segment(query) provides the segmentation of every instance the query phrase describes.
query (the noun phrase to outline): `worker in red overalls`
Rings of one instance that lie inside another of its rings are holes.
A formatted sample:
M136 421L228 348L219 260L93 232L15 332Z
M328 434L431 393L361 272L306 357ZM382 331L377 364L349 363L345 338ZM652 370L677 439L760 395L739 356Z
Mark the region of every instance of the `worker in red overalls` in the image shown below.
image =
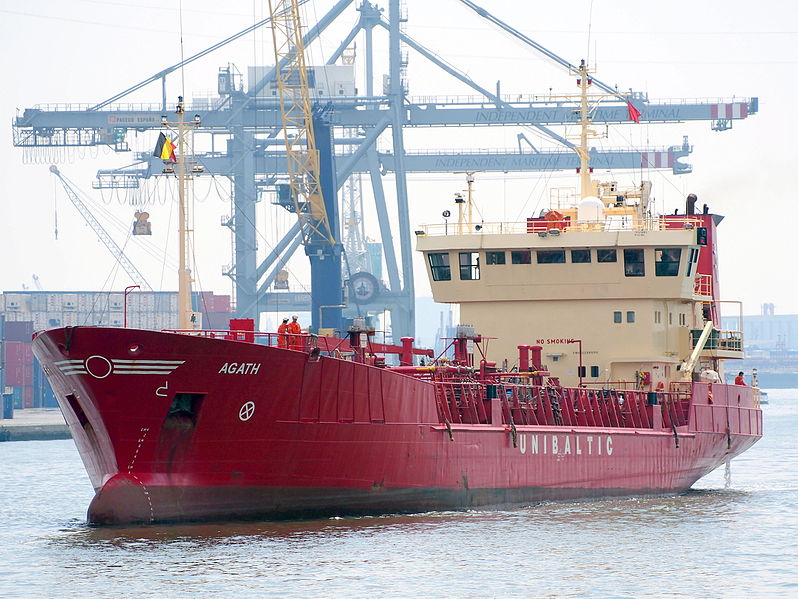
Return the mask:
M736 377L734 381L735 385L747 386L747 385L744 379L744 375L743 371L740 371Z
M290 336L289 340L290 344L290 348L296 350L300 350L302 347L301 339L300 335L302 331L301 326L298 321L298 315L292 316L292 321L288 325L288 332Z
M288 335L290 326L288 320L288 318L284 318L282 322L278 327L277 331L278 335L278 347L283 348L288 348Z

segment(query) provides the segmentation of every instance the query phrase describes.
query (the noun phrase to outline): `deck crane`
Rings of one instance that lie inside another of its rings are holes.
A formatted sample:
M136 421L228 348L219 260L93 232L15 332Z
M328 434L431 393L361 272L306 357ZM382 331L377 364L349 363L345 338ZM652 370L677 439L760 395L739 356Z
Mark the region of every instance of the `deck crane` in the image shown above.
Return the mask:
M301 23L298 0L268 0L275 57L275 80L277 85L283 135L285 140L288 177L293 209L297 215L302 232L302 240L311 265L311 286L313 290L311 308L312 327L317 331L322 328L340 329L342 304L341 243L336 239L338 223L337 214L335 173L333 161L332 130L324 110L312 109L308 83Z
M69 198L89 225L112 254L135 284L139 285L143 291L152 291L151 287L144 277L140 272L126 256L122 250L97 220L84 203L70 184L55 165L51 165L49 170L60 180Z

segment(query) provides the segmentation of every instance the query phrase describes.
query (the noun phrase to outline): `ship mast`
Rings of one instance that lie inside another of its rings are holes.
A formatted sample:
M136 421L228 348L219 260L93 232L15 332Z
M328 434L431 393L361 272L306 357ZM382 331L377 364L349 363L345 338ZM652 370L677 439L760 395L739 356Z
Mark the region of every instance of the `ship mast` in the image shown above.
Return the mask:
M190 264L191 235L193 231L190 227L190 215L188 203L189 193L189 185L193 178L191 169L187 168L188 162L187 155L190 151L190 144L187 137L200 122L200 116L196 114L193 121L186 122L183 97L179 95L176 111L178 118L176 123L169 123L163 116L163 124L177 133L177 153L176 160L178 184L179 255L178 282L178 329L183 330L199 328L198 318L192 308L192 280Z
M180 246L179 257L179 277L178 284L179 328L184 329L193 328L192 322L191 289L192 280L189 264L189 246L190 242L189 213L186 198L186 190L188 182L186 171L185 149L186 145L185 135L187 131L185 123L185 117L182 97L181 96L177 106L178 122L178 170L179 192L179 242Z
M590 175L588 145L587 141L589 135L595 135L595 131L588 128L591 123L589 115L588 96L588 87L592 82L589 77L587 65L584 59L583 59L577 72L579 74L580 100L580 141L579 145L574 147L580 159L580 188L581 198L591 197L596 195L592 179Z
M462 234L465 226L466 231L472 230L473 226L473 185L475 180L474 175L482 171L461 171L454 174L466 174L467 189L465 190L467 195L465 200L460 192L455 194L455 202L458 206L458 234Z
M474 172L467 172L467 217L467 224L470 231L473 226L473 217L472 213L473 209L473 199L472 195L473 191L474 176Z

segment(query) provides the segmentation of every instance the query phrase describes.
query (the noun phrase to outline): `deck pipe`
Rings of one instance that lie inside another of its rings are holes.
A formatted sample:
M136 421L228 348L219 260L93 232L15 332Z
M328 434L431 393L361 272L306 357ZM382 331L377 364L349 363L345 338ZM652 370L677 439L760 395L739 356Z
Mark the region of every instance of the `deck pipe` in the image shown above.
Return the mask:
M519 352L519 372L525 372L529 371L529 353L530 345L518 345L517 348Z
M531 358L532 364L535 370L542 370L542 354L543 346L535 345L530 347L531 353Z
M413 366L413 347L414 337L401 337L402 348L399 356L400 362L400 366Z

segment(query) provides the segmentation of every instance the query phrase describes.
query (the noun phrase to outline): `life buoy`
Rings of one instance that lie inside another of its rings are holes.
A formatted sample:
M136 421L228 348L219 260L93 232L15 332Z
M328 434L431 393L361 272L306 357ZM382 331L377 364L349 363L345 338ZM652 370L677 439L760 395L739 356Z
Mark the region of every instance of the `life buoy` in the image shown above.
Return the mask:
M663 381L659 381L656 387L656 391L664 391L665 387L664 383Z

